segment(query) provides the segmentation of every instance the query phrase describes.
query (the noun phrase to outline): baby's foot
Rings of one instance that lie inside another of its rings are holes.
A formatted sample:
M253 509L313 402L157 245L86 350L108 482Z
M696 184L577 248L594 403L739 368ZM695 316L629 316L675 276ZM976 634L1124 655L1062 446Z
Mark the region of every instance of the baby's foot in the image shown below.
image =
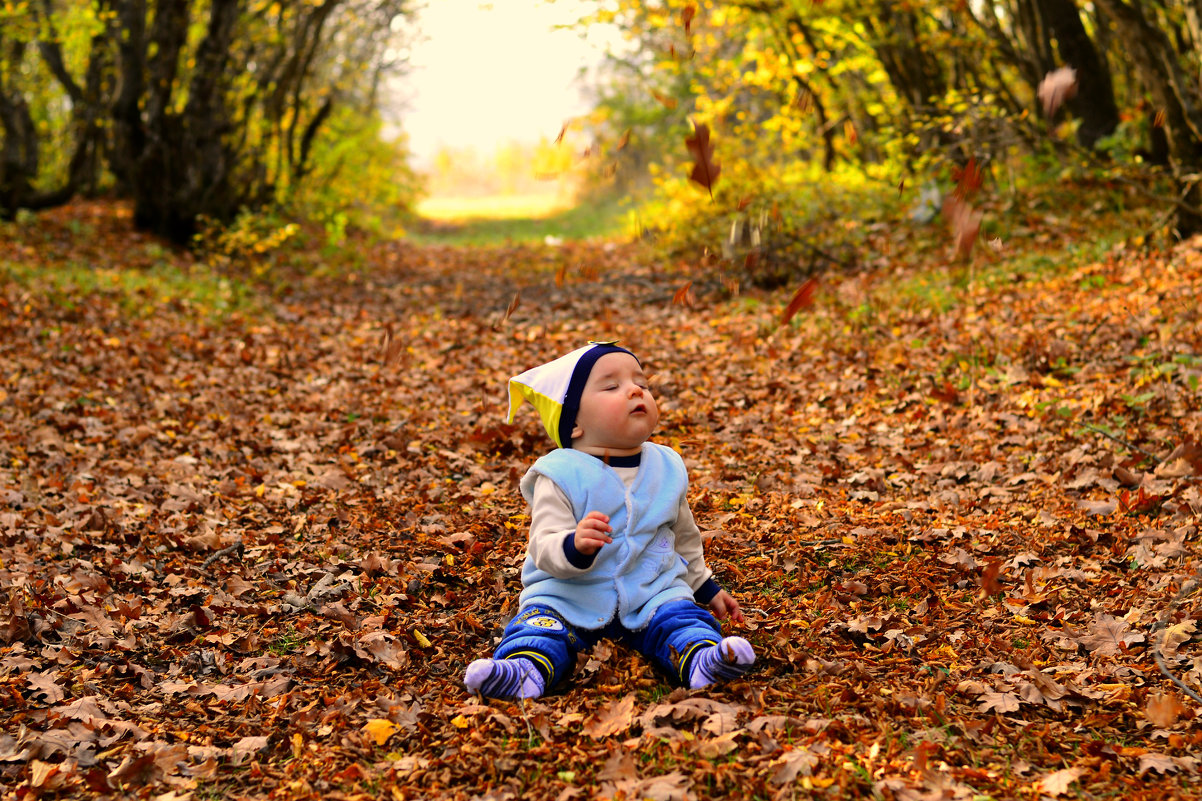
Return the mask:
M465 672L464 683L468 690L492 698L538 698L545 692L545 680L530 660L522 658L513 659L478 659L471 663Z
M738 636L724 638L719 644L702 649L696 654L690 674L689 685L691 689L699 689L717 682L730 680L739 677L748 671L754 662L755 658L754 650L747 640Z

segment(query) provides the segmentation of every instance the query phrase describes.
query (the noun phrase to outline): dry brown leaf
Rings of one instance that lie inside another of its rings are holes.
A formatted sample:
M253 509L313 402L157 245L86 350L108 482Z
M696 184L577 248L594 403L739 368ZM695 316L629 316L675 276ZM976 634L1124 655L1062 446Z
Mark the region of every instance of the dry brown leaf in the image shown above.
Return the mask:
M1085 773L1085 769L1073 767L1060 770L1042 777L1035 785L1035 789L1042 793L1055 797L1066 793L1071 785L1079 779Z
M696 123L694 134L686 139L686 146L693 159L693 168L689 176L691 180L709 191L711 198L713 198L713 187L721 172L721 167L713 158L714 148L710 140L709 127L702 123Z
M1169 729L1176 724L1184 708L1177 694L1170 692L1159 692L1149 696L1145 706L1145 716L1150 723L1159 728Z
M629 729L633 722L636 699L635 694L631 693L622 698L609 704L583 725L583 732L594 739L598 739L620 733Z

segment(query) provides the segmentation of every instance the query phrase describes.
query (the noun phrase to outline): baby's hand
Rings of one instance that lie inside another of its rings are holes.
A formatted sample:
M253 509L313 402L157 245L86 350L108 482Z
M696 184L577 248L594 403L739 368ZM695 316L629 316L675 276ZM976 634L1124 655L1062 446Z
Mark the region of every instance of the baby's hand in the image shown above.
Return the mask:
M612 538L608 536L612 529L609 523L609 517L599 512L594 511L588 513L578 524L575 531L574 544L577 551L585 555L595 554L601 547L612 542Z
M736 599L723 589L710 601L709 605L717 618L722 621L728 618L733 622L745 626L746 620Z

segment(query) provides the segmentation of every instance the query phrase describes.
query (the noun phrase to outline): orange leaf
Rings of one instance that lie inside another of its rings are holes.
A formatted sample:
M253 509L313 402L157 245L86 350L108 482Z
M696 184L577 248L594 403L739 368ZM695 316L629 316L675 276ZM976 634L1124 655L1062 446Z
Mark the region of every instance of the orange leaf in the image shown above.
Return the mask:
M818 283L816 277L810 277L799 288L786 308L781 319L781 325L787 324L801 309L812 305Z
M651 93L656 100L670 110L676 109L677 104L677 100L673 98L652 90Z
M623 133L616 146L615 150L621 150L626 147L629 142L631 131L628 127Z
M691 289L693 281L689 281L675 292L672 302L673 305L679 305L689 307L693 307L693 299Z
M520 290L514 293L515 294L506 311L502 322L507 322L520 304Z
M635 697L632 693L598 711L596 715L585 723L582 728L583 733L595 739L599 739L626 731L633 723L633 713L635 705Z
M565 135L568 129L568 123L565 122L561 128L559 133L555 139L555 144L560 144L564 138Z
M720 165L713 160L713 146L710 141L710 135L708 127L704 124L695 124L695 132L693 136L686 138L686 145L694 160L694 165L689 177L693 181L708 190L712 200L713 194L713 185L716 181L720 172Z
M983 214L956 194L946 201L944 208L944 213L952 227L954 244L954 253L956 258L965 260L969 256L978 236Z
M681 18L686 35L691 34L691 23L695 16L697 10L695 4L689 3L684 8L681 13Z
M954 194L959 198L967 200L980 188L983 182L983 168L977 164L975 157L970 157L964 168L953 168L953 179L958 183Z

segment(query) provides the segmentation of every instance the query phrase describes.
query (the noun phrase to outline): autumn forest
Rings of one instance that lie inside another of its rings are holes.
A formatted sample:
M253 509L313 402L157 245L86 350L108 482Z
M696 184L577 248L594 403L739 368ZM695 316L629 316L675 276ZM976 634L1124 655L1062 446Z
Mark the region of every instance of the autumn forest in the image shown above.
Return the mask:
M389 126L391 82L405 80L404 35L422 24L415 3L350 0L14 0L0 13L0 799L593 799L1161 799L1202 797L1202 546L1202 8L1192 0L1003 0L993 3L814 0L597 0L577 25L621 34L589 88L594 107L505 161L522 188L550 181L571 200L516 219L432 215L423 203L448 182L505 184L477 161L421 167ZM570 683L533 700L494 700L464 689L466 665L490 653L516 611L531 515L518 481L551 444L530 407L506 423L506 380L591 340L616 340L641 356L661 415L652 440L681 454L708 564L745 613L724 629L752 643L757 662L744 677L698 690L677 687L629 647L606 639L578 657Z

